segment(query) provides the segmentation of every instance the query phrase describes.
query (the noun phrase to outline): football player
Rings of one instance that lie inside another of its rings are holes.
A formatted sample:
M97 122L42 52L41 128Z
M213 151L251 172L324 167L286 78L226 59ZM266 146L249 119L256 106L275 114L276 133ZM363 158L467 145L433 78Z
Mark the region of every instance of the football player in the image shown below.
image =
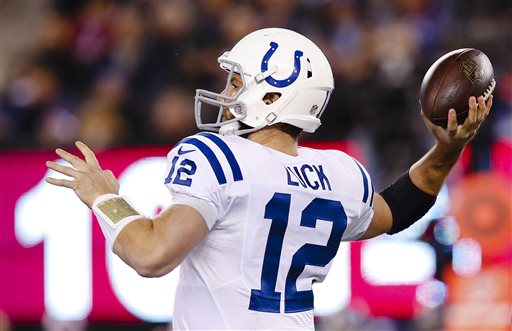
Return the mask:
M314 43L302 35L286 29L270 28L254 31L217 59L221 68L227 72L227 87L220 93L197 89L195 100L196 125L204 132L182 139L169 153L165 183L173 197L169 207L152 219L145 218L126 197L118 195L119 184L111 172L100 167L93 152L83 143L77 141L77 146L84 156L84 160L60 149L55 152L72 167L47 162L49 168L69 176L71 180L47 178L48 183L73 189L79 198L94 211L109 245L116 254L142 276L157 277L168 273L180 264L181 272L176 296L173 329L314 330L314 305L312 284L325 279L341 241L368 239L384 233L394 234L410 226L429 210L450 170L489 112L492 104L492 96L485 105L482 97L469 99L469 116L464 124L458 126L452 109L447 130L424 121L437 141L436 145L391 185L380 193L375 193L369 174L358 161L341 151L312 149L297 146L300 131L313 132L321 125L320 119L334 87L333 76L328 60ZM206 121L213 108L215 112L212 121Z

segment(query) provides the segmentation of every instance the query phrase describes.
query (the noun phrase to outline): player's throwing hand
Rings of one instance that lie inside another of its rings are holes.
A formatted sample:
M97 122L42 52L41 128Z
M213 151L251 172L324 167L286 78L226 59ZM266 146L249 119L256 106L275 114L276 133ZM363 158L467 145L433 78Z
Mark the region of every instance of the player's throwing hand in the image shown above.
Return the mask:
M97 197L103 194L110 193L118 194L119 188L119 184L113 174L110 170L103 170L100 166L93 151L82 142L77 141L76 145L86 159L84 160L61 149L56 150L57 155L69 163L72 167L61 165L51 161L45 162L48 168L72 178L72 180L66 179L58 179L49 177L45 178L48 183L58 186L66 187L72 189L80 199L83 202L90 208Z

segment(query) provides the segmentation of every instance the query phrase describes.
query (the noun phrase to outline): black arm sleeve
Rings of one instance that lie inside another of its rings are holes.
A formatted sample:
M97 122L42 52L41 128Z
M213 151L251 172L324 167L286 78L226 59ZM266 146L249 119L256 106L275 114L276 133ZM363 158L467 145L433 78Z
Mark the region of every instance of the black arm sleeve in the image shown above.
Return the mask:
M380 193L389 206L392 213L393 220L392 227L388 234L394 234L406 229L426 214L436 201L436 197L424 192L416 186L413 183L409 175L409 171L407 171L394 182Z

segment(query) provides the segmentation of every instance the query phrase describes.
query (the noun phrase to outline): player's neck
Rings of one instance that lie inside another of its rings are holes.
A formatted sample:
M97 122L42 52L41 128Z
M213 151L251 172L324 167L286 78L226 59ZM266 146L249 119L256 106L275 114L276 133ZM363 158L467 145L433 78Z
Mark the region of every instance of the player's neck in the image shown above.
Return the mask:
M247 138L252 141L281 152L292 156L296 156L298 155L297 151L298 141L293 137L289 134L277 128L271 127L266 127L257 131L250 133Z

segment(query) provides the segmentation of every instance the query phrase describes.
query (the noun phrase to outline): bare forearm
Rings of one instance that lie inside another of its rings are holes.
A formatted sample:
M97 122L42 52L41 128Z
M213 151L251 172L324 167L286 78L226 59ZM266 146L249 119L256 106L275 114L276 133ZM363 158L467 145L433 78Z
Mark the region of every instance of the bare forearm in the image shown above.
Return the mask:
M432 149L413 165L410 169L409 174L414 184L420 189L426 193L433 195L437 195L451 170L460 157L464 148L465 147L450 148L437 144Z
M114 243L113 250L121 259L140 274L147 277L154 277L162 275L172 270L177 265L171 264L172 257L170 253L164 258L160 252L164 246L160 244L159 235L155 228L154 223L151 219L142 218L129 224L122 230Z
M164 275L178 266L192 248L204 238L208 232L208 228L201 214L191 207L183 205L175 205L166 209L152 219L141 218L129 224L122 230L114 243L113 250L118 256L141 275L147 277L156 277Z
M440 190L450 171L461 155L464 145L453 144L449 145L444 145L438 143L423 157L410 168L409 172L402 175L392 184L375 197L375 212L374 219L370 228L363 238L369 238L381 231L390 234L394 234L406 229L422 217L433 205Z

